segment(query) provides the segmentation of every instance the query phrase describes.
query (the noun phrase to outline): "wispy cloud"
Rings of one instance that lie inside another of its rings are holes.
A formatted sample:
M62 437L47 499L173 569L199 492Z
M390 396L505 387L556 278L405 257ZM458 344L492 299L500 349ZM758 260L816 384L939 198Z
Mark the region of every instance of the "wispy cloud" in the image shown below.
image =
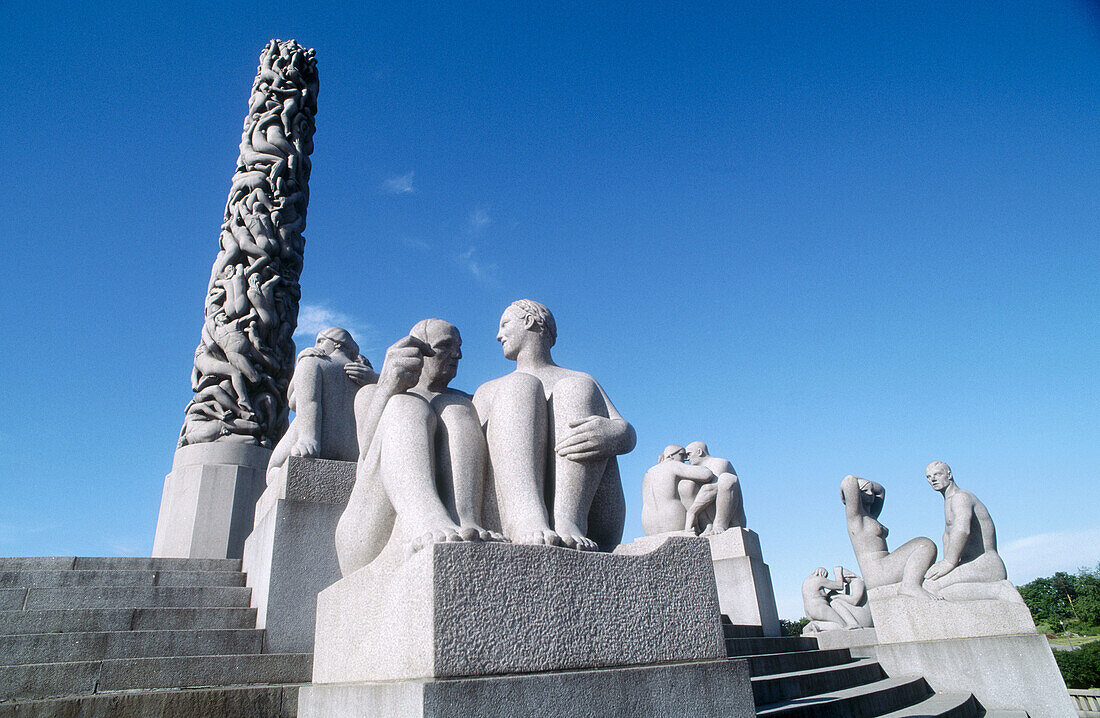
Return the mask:
M415 193L415 189L413 183L415 172L411 171L403 175L390 178L384 181L382 187L383 191L388 194L398 195Z
M461 266L465 268L475 279L485 284L492 285L497 285L497 274L498 268L495 263L486 263L476 257L477 251L477 247L471 247L467 251L458 255L457 260Z
M474 235L478 234L493 221L487 210L479 206L470 212L467 219L467 232Z
M1062 531L1038 534L1014 540L998 548L1008 568L1011 581L1018 585L1028 582L1038 577L1049 576L1058 571L1074 572L1083 567L1094 568L1100 561L1100 527L1073 531Z
M303 304L299 307L298 324L293 337L300 347L312 344L320 331L329 327L338 326L350 332L364 352L374 339L374 331L369 325L348 314L333 309L323 304Z

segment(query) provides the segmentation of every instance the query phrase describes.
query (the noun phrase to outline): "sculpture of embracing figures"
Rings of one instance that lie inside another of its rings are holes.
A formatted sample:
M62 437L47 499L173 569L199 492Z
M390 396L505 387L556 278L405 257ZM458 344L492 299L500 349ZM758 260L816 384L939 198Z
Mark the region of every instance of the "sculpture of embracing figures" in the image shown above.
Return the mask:
M588 375L555 365L549 352L556 339L556 324L547 307L527 299L510 304L501 319L497 337L507 358L517 361L516 371L481 386L473 396L449 387L461 357L461 337L456 327L437 318L420 321L407 336L388 349L377 384L363 387L354 400L359 450L355 487L337 529L336 542L342 573L349 574L388 553L407 555L439 541L500 541L561 546L583 550L614 547L622 538L625 502L615 457L634 448L634 430L618 413L597 382Z

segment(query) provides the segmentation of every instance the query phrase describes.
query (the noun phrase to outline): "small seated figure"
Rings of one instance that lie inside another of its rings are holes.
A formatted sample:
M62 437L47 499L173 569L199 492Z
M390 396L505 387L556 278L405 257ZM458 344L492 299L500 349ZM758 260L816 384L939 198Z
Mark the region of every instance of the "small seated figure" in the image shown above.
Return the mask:
M643 503L641 519L643 531L647 536L684 530L693 530L694 521L688 518L688 511L680 497L679 486L682 481L706 486L717 480L713 473L705 467L685 464L686 454L684 448L678 445L669 445L662 451L657 464L646 471L642 483Z
M690 465L708 469L716 478L705 484L680 483L681 497L688 508L687 529L699 529L703 535L717 534L734 527L746 527L746 521L743 505L743 499L738 477L732 465L728 460L710 455L707 445L699 440L686 446L686 458Z
M943 496L945 512L945 531L943 535L943 558L925 572L925 587L951 600L998 599L1019 602L1023 600L1007 579L1007 569L997 551L996 530L987 508L974 494L957 486L950 467L942 461L933 461L926 468L926 478L932 488Z
M488 448L470 395L449 387L461 357L461 337L454 325L436 318L419 321L407 336L389 348L377 383L361 388L354 401L359 450L355 485L336 531L336 548L341 571L346 576L375 560L391 544L406 557L436 542L498 541L504 538L480 525Z
M356 461L359 454L355 428L354 401L360 386L375 381L377 377L349 332L335 326L319 332L315 346L303 350L299 355L294 374L288 389L288 405L295 415L286 432L275 448L268 464L267 477L269 485L290 456Z
M581 550L610 549L621 541L625 518L623 494L616 456L632 451L637 440L632 426L622 418L601 387L591 375L557 366L550 355L557 336L556 322L548 307L528 299L513 302L502 315L497 336L506 358L517 362L514 372L479 386L473 397L488 445L490 466L504 535L517 544L561 545Z
M834 580L828 579L828 571L822 567L817 568L802 584L802 594L806 616L811 619L803 631L803 635L832 630L871 628L873 623L867 601L865 582L856 574L838 565L834 571Z
M931 593L922 586L925 574L935 561L937 553L936 544L926 537L914 538L892 552L888 550L886 539L888 531L877 519L881 512L885 498L885 489L878 483L848 474L841 482L841 496L846 512L848 532L866 587L872 589L897 583L899 594L927 600L942 600L941 596Z

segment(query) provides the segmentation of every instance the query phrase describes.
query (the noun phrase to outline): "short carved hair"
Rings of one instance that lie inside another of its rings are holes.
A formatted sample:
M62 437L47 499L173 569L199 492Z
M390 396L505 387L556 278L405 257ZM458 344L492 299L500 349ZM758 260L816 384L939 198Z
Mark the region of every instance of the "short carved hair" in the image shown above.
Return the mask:
M556 323L552 314L545 305L530 299L521 299L514 302L509 306L516 308L526 316L532 317L543 335L548 339L550 346L555 345L557 334Z
M431 335L437 333L445 333L453 330L457 331L456 327L447 321L436 318L429 318L420 321L415 324L410 331L409 335L424 342L430 346L432 343Z
M317 339L325 338L332 341L344 348L353 356L357 356L361 353L357 344L347 330L337 327L329 327L318 333Z

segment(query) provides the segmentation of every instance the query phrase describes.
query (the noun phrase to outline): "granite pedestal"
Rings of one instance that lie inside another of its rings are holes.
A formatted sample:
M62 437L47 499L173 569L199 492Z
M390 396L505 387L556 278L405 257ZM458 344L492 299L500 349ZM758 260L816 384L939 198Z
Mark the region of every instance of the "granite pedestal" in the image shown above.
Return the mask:
M889 675L922 675L937 692L971 692L986 710L1024 709L1032 716L1047 718L1075 718L1077 714L1045 637L1037 633L1029 611L1024 603L1004 600L935 601L898 595L896 585L868 590L868 595L878 641L876 658Z
M302 691L299 707L301 716L466 716L627 715L643 717L697 715L752 716L754 704L746 666L726 656L709 546L705 541L672 539L643 555L610 555L552 547L486 543L442 543L422 550L391 571L366 567L321 592L319 598L312 686Z
M615 554L632 555L650 550L673 538L692 541L704 541L709 544L721 612L735 625L759 626L766 637L776 637L781 635L769 568L763 561L758 534L748 529L735 527L719 534L696 538L692 532L673 532L638 538L615 549Z
M172 469L165 480L152 553L153 557L212 558L242 558L246 538L252 530L256 500L265 487L265 473L271 450L259 446L230 442L212 442L181 447L175 452Z
M247 575L246 585L252 588L251 605L257 609L257 628L265 628L264 653L306 653L313 650L317 594L341 578L334 541L336 527L354 484L356 463L290 456L285 466L271 476L273 480L256 504L255 528L244 544L243 570Z

